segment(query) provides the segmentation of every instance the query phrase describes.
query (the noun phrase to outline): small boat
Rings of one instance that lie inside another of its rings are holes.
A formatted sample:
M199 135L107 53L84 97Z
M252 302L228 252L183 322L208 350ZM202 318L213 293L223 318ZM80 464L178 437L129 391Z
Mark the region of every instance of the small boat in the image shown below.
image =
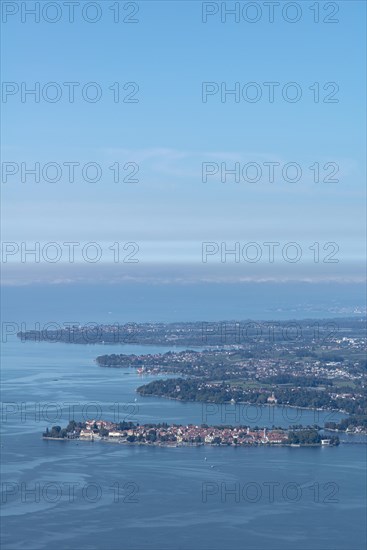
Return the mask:
M205 457L204 460L207 461L207 457Z

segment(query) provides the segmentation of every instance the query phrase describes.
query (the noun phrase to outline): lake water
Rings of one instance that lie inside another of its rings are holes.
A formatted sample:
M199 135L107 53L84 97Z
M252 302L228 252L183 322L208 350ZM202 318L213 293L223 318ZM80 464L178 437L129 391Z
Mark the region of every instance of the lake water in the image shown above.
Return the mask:
M35 323L61 322L131 322L220 321L232 319L243 320L287 320L291 319L344 317L361 315L366 306L366 290L364 284L318 283L296 283L288 282L284 284L278 283L214 284L203 283L183 284L159 284L127 283L122 285L90 284L65 284L1 287L3 321L26 322L29 329L34 328Z
M2 548L10 550L46 549L63 550L100 549L165 550L259 549L267 548L287 550L364 549L366 545L365 485L366 481L366 445L341 445L337 448L151 448L105 443L42 441L41 434L46 427L56 424L64 426L71 417L80 420L89 417L142 422L211 423L235 423L265 426L321 422L332 414L277 407L214 406L138 396L134 389L152 378L141 378L133 370L100 368L93 360L98 354L118 351L116 346L33 343L11 339L3 348L2 371ZM167 351L166 347L123 346L124 353L142 353Z

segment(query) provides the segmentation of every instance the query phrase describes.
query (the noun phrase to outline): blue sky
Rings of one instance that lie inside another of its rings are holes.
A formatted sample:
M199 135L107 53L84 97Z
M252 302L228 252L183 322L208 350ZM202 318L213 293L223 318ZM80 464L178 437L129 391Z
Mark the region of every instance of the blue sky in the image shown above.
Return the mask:
M3 212L3 242L99 242L103 250L116 241L139 243L139 265L128 266L134 279L157 263L163 279L168 266L192 265L198 279L208 277L224 279L293 278L359 280L364 277L365 187L365 76L365 2L339 2L338 24L313 23L312 2L297 2L303 8L300 21L290 25L278 14L274 23L269 23L262 1L263 18L255 24L230 20L223 24L217 14L202 24L202 2L139 2L138 24L112 23L111 1L101 2L102 20L94 24L84 22L77 11L73 25L63 18L58 24L22 22L18 13L2 25L3 58L2 81L28 84L55 82L97 82L104 93L99 103L87 103L76 91L76 101L69 104L64 86L62 99L56 103L20 101L20 95L9 96L3 106L3 162L32 163L97 162L104 172L100 182L90 183L77 176L73 183L67 180L66 169L58 183L34 182L30 176L22 183L19 173L2 182ZM281 260L276 265L246 264L246 274L229 260L222 267L219 254L202 266L202 241L232 243L297 242L305 253L297 267ZM295 161L302 169L301 181L289 184L279 175L272 184L264 177L258 183L223 181L217 175L202 182L202 162L240 164L255 162L266 172L263 163L278 162L280 167ZM225 82L230 90L236 83L257 82L264 95L257 103L222 101L219 93L202 103L202 82ZM5 282L36 280L35 270L49 281L55 280L54 266L27 262L5 271ZM314 264L308 247L315 242L339 244L339 264ZM109 88L114 82L139 84L138 103L114 103ZM114 162L139 164L139 183L114 183L110 167ZM314 183L310 165L334 162L339 168L338 183ZM318 81L323 99L325 82L338 83L337 103L314 102L310 86ZM285 102L279 91L287 82L296 82L303 92L299 103ZM280 82L273 104L267 101L263 82ZM72 281L80 266L70 265L60 266L61 279ZM102 269L105 280L116 279L116 264ZM326 2L319 2L324 17Z

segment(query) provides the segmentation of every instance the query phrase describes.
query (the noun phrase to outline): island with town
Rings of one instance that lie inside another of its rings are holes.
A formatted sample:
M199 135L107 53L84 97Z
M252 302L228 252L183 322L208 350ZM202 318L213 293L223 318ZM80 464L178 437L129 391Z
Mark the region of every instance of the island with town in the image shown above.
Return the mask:
M141 425L130 422L125 422L116 423L108 421L91 419L83 422L70 421L67 427L53 426L51 430L47 429L43 434L43 438L47 440L72 440L117 442L123 444L170 446L199 446L204 445L219 446L246 446L275 445L299 447L304 446L335 446L339 444L339 438L335 436L329 437L321 436L315 427L301 428L289 430L280 429L252 428L245 426L233 426L227 425L210 426L206 424L196 425L182 425L162 423L158 424L147 424Z

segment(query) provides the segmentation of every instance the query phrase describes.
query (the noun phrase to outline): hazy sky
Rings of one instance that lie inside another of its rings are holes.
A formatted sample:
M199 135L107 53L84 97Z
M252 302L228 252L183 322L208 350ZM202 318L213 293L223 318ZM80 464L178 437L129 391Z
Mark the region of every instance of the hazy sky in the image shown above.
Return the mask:
M80 5L75 7L74 23L70 23L66 3L59 2L61 20L52 24L44 19L56 17L52 7L35 23L33 17L21 13L20 3L8 2L3 19L3 171L2 178L3 220L2 240L20 248L5 259L21 264L5 271L5 283L36 280L41 271L48 281L56 278L54 267L41 256L39 263L21 253L21 242L31 248L36 243L57 242L63 252L59 276L72 281L77 275L76 263L84 261L91 270L97 266L77 255L75 264L69 264L64 242L97 243L103 252L101 262L112 262L112 243L138 243L137 264L126 267L133 278L153 264L161 265L162 278L168 265L196 265L197 277L244 278L324 278L360 281L363 276L365 216L364 100L365 88L365 2L328 3L340 7L336 15L320 1L320 23L314 22L313 2L295 2L302 11L299 22L289 23L297 14L292 7L282 16L285 1L275 6L275 21L270 24L267 5L259 1L258 22L249 23L241 11L239 23L231 15L221 22L220 3L138 1L139 11L134 15L135 3L120 2L120 23L113 23L117 3L107 1L95 3L102 18L93 24L82 19ZM297 266L277 255L274 264L268 261L266 242L278 242L280 251L287 242L296 242L303 253ZM229 249L238 241L242 253L245 243L256 242L262 253L260 262L244 261L243 257L221 256L221 242ZM333 248L322 249L326 243L336 243L338 264L323 261ZM202 241L214 243L206 263L202 262ZM40 182L24 170L40 163ZM40 85L39 102L23 91ZM116 279L116 264L103 271L105 279ZM315 266L312 244L319 243L321 259ZM69 102L70 86L63 83L74 82L75 102ZM229 174L224 182L224 169L240 169L239 176ZM63 173L50 165L46 172L42 170L47 163L57 163ZM270 83L274 83L274 101L269 101ZM203 23L203 13L219 10ZM245 15L249 19L256 17L253 6ZM92 102L94 92L103 92L99 101ZM120 165L119 181L115 183L116 163ZM90 19L97 13L92 6L86 13ZM88 163L97 163L83 174L82 168ZM75 161L74 182L68 170ZM100 181L88 181L100 170ZM324 19L339 19L338 23L323 23ZM224 95L225 90L237 90L236 94ZM274 166L274 182L268 175ZM299 101L293 101L294 94L301 94ZM123 17L139 22L122 22ZM61 91L60 101L52 100ZM36 2L26 2L30 9ZM315 183L317 169L320 181Z

